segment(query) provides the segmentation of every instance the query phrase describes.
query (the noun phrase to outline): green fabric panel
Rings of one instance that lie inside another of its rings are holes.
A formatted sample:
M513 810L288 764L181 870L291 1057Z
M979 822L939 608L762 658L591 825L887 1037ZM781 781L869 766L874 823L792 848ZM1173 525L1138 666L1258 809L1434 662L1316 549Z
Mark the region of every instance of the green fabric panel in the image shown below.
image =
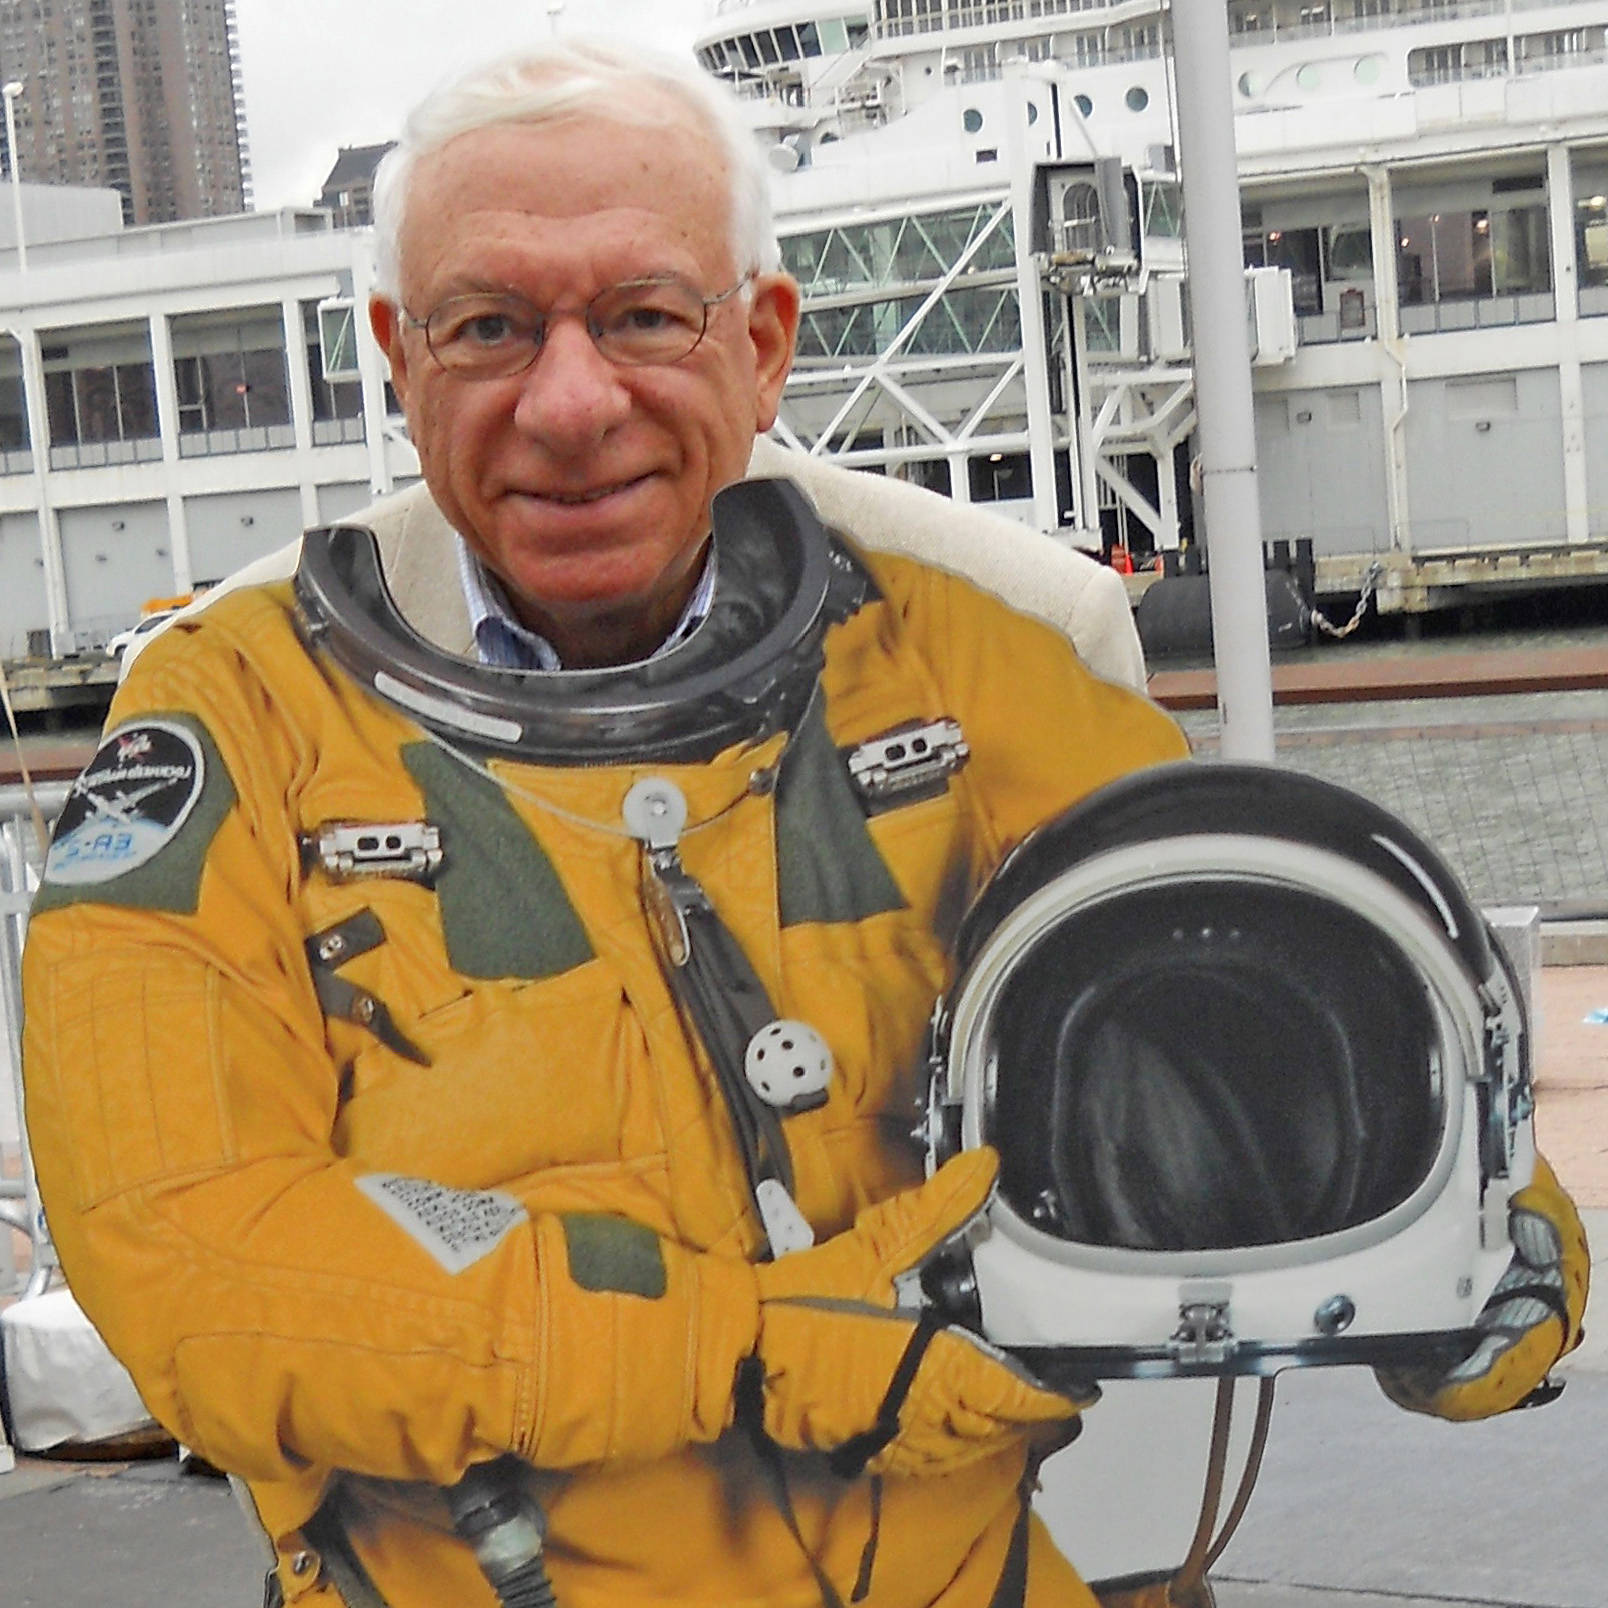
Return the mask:
M851 922L905 906L906 901L869 833L862 808L848 777L844 760L833 743L817 700L794 738L784 763L777 791L776 824L780 918L784 926L810 922Z
M591 943L548 857L514 812L502 789L427 742L404 747L402 760L423 794L429 819L441 829L444 859L435 883L450 962L463 975L479 979L552 977L593 959Z
M593 1292L626 1294L660 1300L667 1291L667 1272L659 1239L652 1230L623 1218L598 1214L563 1214L560 1219L564 1230L571 1277L580 1288Z
M236 802L237 792L220 754L205 727L191 715L165 712L138 717L118 729L127 731L151 719L182 726L196 738L202 753L204 769L200 794L176 834L148 862L98 883L66 884L43 882L31 906L32 915L81 902L191 915L198 909L201 879L210 846L223 821Z

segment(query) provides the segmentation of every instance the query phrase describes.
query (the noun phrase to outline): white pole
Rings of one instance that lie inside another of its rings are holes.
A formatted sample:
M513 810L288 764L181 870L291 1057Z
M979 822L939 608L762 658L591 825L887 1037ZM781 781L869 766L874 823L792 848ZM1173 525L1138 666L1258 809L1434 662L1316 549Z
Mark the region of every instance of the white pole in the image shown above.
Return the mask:
M1271 760L1274 752L1271 679L1262 540L1256 480L1255 441L1225 0L1172 0L1172 18L1185 215L1188 291L1191 311L1221 748L1224 759Z
M4 100L4 115L10 164L10 182L19 272L25 272L27 267L19 157L16 140L15 101L24 91L24 84L19 81L9 81L0 90Z

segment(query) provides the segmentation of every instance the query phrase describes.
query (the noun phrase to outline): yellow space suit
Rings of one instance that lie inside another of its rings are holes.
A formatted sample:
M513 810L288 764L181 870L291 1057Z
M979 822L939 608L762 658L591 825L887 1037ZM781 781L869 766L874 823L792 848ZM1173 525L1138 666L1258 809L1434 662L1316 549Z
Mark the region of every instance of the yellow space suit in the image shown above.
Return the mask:
M493 1601L439 1494L474 1463L513 1453L547 1519L550 1574L564 1608L640 1603L815 1605L824 1575L846 1601L984 1608L1014 1553L1032 1604L1089 1600L1041 1530L1021 1517L1030 1450L1073 1409L950 1334L936 1345L898 1433L857 1480L833 1472L825 1453L870 1427L910 1325L890 1316L893 1276L982 1204L987 1158L875 1209L921 1176L910 1134L924 1029L950 973L947 946L964 903L1029 829L1112 778L1185 751L1172 721L1141 697L1091 677L1059 635L963 580L908 557L839 549L864 586L823 632L822 667L787 725L703 755L633 762L604 747L558 764L442 738L326 654L284 585L236 592L149 646L115 700L106 739L60 826L26 950L28 1114L53 1231L77 1295L173 1434L249 1484L290 1602L339 1600L305 1527L324 1503L383 1599L398 1606ZM671 987L641 840L622 825L623 800L645 780L668 785L687 811L673 845L785 1023L805 1023L824 1044L824 1100L780 1108L786 1191L818 1246L768 1263L751 1167L708 1054ZM855 755L896 756L908 734L934 733L948 760L920 786L878 794L852 771ZM735 1420L738 1364L758 1355L772 1464Z

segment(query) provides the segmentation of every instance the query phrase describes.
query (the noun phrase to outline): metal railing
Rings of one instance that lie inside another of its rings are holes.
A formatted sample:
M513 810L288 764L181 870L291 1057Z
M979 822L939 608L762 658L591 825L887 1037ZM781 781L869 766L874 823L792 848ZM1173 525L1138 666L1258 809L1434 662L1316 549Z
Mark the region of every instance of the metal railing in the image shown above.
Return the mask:
M4 1018L7 1075L0 1082L0 1098L18 1138L14 1158L0 1146L0 1157L12 1163L0 1168L0 1297L41 1293L58 1265L40 1202L27 1136L21 1068L21 957L28 915L43 858L35 821L35 805L47 820L53 819L65 801L71 783L36 784L31 797L23 787L0 787L0 1012ZM19 1234L27 1245L27 1265L18 1268L12 1234Z

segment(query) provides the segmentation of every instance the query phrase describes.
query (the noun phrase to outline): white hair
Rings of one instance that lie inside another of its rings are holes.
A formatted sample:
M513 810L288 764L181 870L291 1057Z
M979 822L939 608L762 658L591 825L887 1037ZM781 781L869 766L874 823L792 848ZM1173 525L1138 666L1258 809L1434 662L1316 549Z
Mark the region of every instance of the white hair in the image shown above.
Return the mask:
M378 166L373 191L378 293L399 300L401 287L400 246L409 193L418 161L464 133L501 124L538 125L579 113L641 127L662 123L662 108L644 100L643 89L655 90L681 104L716 143L726 160L731 184L729 235L738 268L771 271L780 265L765 164L734 96L690 62L654 51L604 40L566 38L535 46L475 68L432 92L406 119L400 140Z

